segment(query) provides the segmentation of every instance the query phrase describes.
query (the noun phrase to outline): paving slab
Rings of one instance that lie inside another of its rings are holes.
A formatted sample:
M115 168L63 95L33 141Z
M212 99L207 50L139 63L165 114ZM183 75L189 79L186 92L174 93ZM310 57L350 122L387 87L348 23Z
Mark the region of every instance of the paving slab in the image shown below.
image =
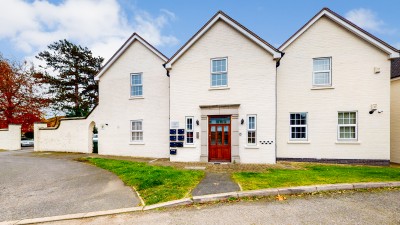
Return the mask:
M185 167L185 169L194 170L205 170L206 168L207 167L193 166L189 166Z
M199 184L192 192L192 196L196 196L213 194L224 193L229 192L240 191L240 188L238 184L233 181L232 180L230 174L224 173L214 173L208 172L205 177Z

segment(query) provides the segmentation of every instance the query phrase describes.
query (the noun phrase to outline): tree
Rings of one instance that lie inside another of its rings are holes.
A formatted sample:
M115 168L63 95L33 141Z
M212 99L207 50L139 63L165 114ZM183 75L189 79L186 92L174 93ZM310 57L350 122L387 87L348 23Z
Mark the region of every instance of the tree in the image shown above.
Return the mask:
M33 123L41 120L42 109L47 106L47 101L41 97L40 89L35 81L34 74L35 74L35 70L26 63L21 63L9 60L5 58L0 53L0 120L3 128L12 123L15 124L22 124L22 132L33 131Z
M104 59L101 57L94 57L89 49L85 47L78 46L64 39L53 43L48 46L48 50L39 53L36 58L44 62L47 66L39 66L45 70L36 78L43 84L47 84L48 88L47 93L50 97L51 103L53 108L64 112L70 117L78 117L86 116L90 111L98 102L98 86L94 79L94 77L100 69Z

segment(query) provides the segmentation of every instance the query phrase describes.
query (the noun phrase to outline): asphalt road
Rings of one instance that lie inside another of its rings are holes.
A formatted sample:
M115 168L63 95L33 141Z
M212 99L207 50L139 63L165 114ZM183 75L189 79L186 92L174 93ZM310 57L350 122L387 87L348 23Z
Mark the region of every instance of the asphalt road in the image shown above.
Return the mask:
M119 178L113 174L109 172L90 165L69 160L52 158L34 157L26 150L16 151L0 152L0 221L42 217L113 209L137 206L140 202L136 195L130 187L125 186Z
M297 198L290 198L284 201L268 201L264 200L256 201L248 201L236 203L227 203L208 206L195 206L187 208L161 210L157 211L138 212L108 216L97 217L78 220L59 221L50 223L45 223L45 225L60 225L81 224L90 225L105 224L109 225L118 224L144 224L148 225L159 224L191 224L195 225L216 224L225 224L229 225L242 224L348 224L400 224L400 190L391 190L393 191L367 192L360 192L344 194L339 194L331 196L323 195L312 196Z

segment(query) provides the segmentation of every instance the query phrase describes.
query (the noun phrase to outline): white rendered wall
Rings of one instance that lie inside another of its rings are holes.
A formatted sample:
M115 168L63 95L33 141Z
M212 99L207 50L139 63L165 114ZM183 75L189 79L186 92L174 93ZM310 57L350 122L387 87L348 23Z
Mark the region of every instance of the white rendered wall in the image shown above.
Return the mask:
M284 50L285 54L278 69L278 126L277 134L278 138L277 157L288 158L315 158L344 159L366 159L389 160L390 156L390 63L388 55L326 18L322 17L301 36ZM349 143L339 142L337 136L338 111L358 111L358 141ZM313 57L332 57L332 89L312 90ZM308 141L298 143L289 141L289 116L290 112L308 112ZM380 113L369 114L371 104L377 104ZM380 73L374 74L374 67L380 68Z
M56 128L47 128L46 124L36 123L34 126L35 139L34 140L34 151L50 151L67 152L71 152L92 153L92 126L90 126L90 121L84 119L70 120L63 120L63 118L60 122L60 126Z
M275 137L275 62L271 54L222 21L219 21L208 31L177 61L172 65L171 76L171 121L178 121L180 128L185 128L185 116L194 116L194 121L198 120L202 123L200 105L240 104L238 120L245 119L248 114L257 114L257 145L251 147L246 145L246 123L239 126L239 140L230 140L239 144L240 163L275 163L275 143L268 145L261 145L258 141L274 141ZM210 59L219 57L228 57L228 89L215 90L210 88ZM199 161L201 152L201 138L207 141L207 137L201 137L201 126L194 125L195 131L200 133L200 138L194 140L194 145L187 145L183 148L178 148L177 155L171 157L171 161Z
M390 156L391 162L400 163L400 79L396 80L391 82L391 143L391 151Z
M99 104L95 110L88 119L95 121L98 128L99 146L99 154L144 157L164 158L169 157L169 91L169 79L166 75L166 71L163 67L164 61L138 41L134 41L113 65L100 77L99 86ZM143 98L130 98L130 73L142 73L143 85ZM143 120L144 139L143 143L134 143L130 141L131 137L130 120Z
M0 149L7 150L20 150L21 148L21 125L11 124L10 124L7 129L0 129Z

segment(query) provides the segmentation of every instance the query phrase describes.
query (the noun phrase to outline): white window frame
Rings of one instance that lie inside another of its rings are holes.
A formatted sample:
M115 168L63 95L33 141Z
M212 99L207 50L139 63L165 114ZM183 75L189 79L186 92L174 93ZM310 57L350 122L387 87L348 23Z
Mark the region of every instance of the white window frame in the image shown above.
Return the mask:
M307 141L308 139L308 113L306 112L293 112L289 113L289 140L298 141ZM304 125L291 125L290 123L292 113L293 114L305 114L306 116L306 124ZM306 131L305 134L305 138L292 138L292 128L295 127L305 127Z
M318 87L332 86L332 57L319 57L317 58L313 58L312 65L313 70L312 81L312 85ZM320 73L322 72L329 72L329 83L327 84L315 84L315 75L316 73ZM323 59L328 59L329 61L329 70L314 70L314 60L320 60Z
M246 141L247 145L257 145L257 115L255 114L249 114L251 115L247 115L246 128ZM254 131L255 133L255 142L253 143L249 143L249 133L250 131ZM249 128L249 119L250 117L254 117L254 128L252 129Z
M144 135L143 124L143 120L131 120L130 123L130 141L134 143L142 143L144 140ZM132 135L134 132L137 133L142 133L142 140L133 140ZM142 129L140 130L133 130L133 126L131 125L135 122L140 122L141 124Z
M143 97L143 91L144 93L143 86L143 73L131 73L130 76L130 95L132 98ZM132 87L136 87L134 86L141 86L142 88L142 95L133 95L132 91ZM137 84L133 85L132 82L133 75L134 76L140 76L141 82L141 84Z
M337 140L340 141L357 141L358 139L358 111L338 111L337 116ZM356 123L354 124L339 124L339 113L356 113L355 120L356 118ZM340 127L355 127L355 138L340 138Z
M185 144L190 145L194 145L194 117L192 116L188 116L186 117L185 118ZM192 143L188 143L187 140L187 136L188 138L187 134L188 132L192 132L193 143L192 141ZM188 119L191 119L192 121L192 129L188 129Z
M213 88L228 87L228 57L220 57L218 58L212 58L210 61L210 87ZM213 86L212 83L212 76L215 74L220 74L222 73L226 73L226 85L219 85ZM218 61L220 60L225 60L226 64L225 71L214 72L213 69L213 61Z

